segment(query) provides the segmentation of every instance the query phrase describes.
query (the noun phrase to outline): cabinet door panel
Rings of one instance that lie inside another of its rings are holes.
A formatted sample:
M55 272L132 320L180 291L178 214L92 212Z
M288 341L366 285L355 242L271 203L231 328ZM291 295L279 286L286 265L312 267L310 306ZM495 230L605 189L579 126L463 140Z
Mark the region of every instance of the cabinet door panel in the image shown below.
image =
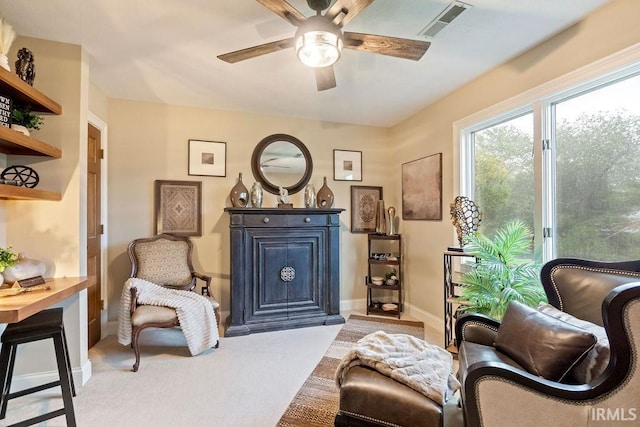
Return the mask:
M265 230L250 230L248 234L251 258L249 272L249 280L250 286L246 287L246 298L247 304L245 316L247 322L262 322L266 319L270 320L287 319L287 282L281 281L280 272L287 264L288 243L286 238L275 236L273 232Z
M295 268L296 274L295 279L290 282L288 288L288 302L289 318L317 313L324 314L323 306L324 296L322 284L325 280L325 272L324 247L325 243L323 230L308 230L304 232L296 232L295 237L291 237L288 249L288 263Z

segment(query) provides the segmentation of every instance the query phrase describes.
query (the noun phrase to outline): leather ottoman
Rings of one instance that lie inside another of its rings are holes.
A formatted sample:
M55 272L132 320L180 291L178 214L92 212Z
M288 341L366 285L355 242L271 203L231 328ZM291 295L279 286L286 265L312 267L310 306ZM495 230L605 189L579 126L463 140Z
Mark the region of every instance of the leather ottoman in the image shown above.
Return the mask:
M358 366L350 369L347 373L340 389L340 410L335 419L335 426L407 426L434 427L455 424L455 422L443 422L443 407L415 390L373 370L363 366ZM446 417L452 416L462 422L462 411L457 408L457 399L451 399L446 403Z

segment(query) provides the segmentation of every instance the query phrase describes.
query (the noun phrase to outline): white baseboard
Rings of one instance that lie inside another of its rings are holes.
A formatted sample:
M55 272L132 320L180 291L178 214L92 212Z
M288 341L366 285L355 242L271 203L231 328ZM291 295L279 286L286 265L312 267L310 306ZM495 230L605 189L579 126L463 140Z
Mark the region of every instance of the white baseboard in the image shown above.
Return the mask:
M425 323L425 325L440 332L444 335L444 320L441 318L414 306L409 304L405 304L405 313Z
M354 299L350 300L340 300L340 312L343 313L353 311L366 311L366 299Z
M60 377L58 371L53 371L39 372L37 373L21 375L17 375L13 377L11 385L11 390L15 392L16 391L38 386L51 382L58 381ZM92 374L92 366L91 361L88 360L82 367L72 368L73 379L76 386L76 392L81 388L78 385L84 386L89 380Z

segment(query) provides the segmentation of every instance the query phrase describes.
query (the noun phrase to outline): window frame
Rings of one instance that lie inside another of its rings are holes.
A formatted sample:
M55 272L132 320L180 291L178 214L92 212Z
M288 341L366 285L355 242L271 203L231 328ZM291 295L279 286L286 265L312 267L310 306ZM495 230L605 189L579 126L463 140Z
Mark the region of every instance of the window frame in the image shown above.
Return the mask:
M545 262L555 258L557 253L557 242L555 238L556 222L555 187L556 170L555 153L555 104L579 95L633 76L640 73L640 44L628 48L492 106L453 123L454 193L474 199L474 179L475 175L473 133L504 122L528 113L533 113L534 165L534 253L539 257L538 261Z

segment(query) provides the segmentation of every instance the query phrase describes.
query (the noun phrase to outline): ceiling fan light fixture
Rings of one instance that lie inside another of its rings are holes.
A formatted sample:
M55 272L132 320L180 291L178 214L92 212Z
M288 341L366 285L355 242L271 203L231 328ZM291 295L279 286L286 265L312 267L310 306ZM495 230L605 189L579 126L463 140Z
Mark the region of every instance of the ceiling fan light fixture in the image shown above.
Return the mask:
M304 65L315 68L326 67L334 64L340 57L343 46L342 37L335 33L321 30L319 31L307 31L297 36L295 45L297 57Z

